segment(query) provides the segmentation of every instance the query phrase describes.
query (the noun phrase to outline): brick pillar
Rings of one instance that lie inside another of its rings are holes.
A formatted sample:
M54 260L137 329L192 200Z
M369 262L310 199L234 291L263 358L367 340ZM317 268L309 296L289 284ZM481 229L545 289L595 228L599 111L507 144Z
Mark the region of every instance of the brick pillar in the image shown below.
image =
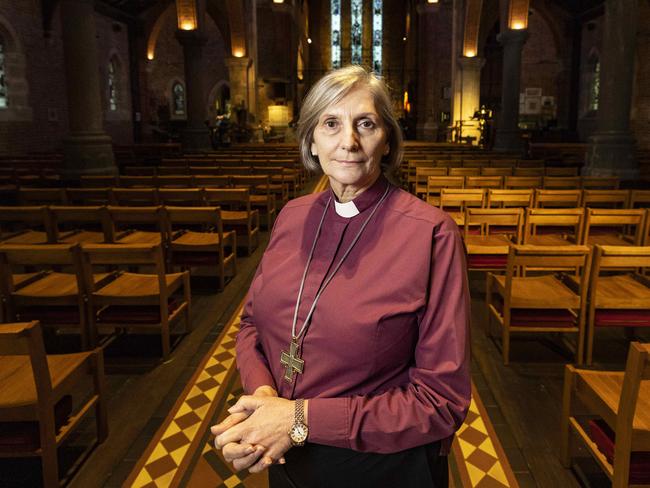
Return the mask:
M193 30L177 30L176 36L183 48L187 107L187 124L181 135L182 148L184 152L211 150L210 133L205 123L207 116L206 108L207 100L203 80L203 66L202 49L208 39L199 31Z
M61 0L62 33L69 114L69 135L64 139L65 173L69 178L84 174L115 174L117 170L114 161L111 137L103 130L103 112L101 103L97 48L96 43L95 14L92 0Z
M508 29L498 35L497 39L503 46L503 65L501 105L495 139L494 150L501 151L510 151L517 152L522 150L522 143L518 126L519 114L519 103L522 49L529 35L527 30L514 30Z
M596 131L589 141L587 166L583 170L584 174L599 176L618 176L624 179L636 179L640 173L635 156L635 139L630 130L630 113L631 109L636 45L638 0L605 0L605 22L600 74L600 89Z

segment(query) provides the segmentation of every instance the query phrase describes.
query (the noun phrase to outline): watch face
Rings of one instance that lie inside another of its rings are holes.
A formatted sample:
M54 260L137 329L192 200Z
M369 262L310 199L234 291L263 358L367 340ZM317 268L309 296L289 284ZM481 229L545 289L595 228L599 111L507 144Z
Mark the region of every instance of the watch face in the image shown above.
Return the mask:
M290 431L290 435L291 439L294 443L300 443L305 442L308 434L308 429L306 425L299 423L295 423L292 427Z

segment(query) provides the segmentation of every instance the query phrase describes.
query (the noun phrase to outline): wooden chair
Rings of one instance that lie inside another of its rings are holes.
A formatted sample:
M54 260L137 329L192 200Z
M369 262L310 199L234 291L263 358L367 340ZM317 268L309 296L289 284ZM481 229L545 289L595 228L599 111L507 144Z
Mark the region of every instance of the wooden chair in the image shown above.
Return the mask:
M474 188L491 189L501 189L503 186L503 176L465 176L465 182L464 187L469 189Z
M574 333L578 335L575 357L578 364L582 363L584 338L586 301L591 259L590 249L586 246L546 246L514 245L510 247L505 276L488 272L486 284L487 326L489 331L491 317L501 326L503 362L507 365L509 361L510 338L511 332L544 333L553 332ZM573 280L555 271L574 268L577 272ZM526 276L526 272L529 268L546 270L544 274L533 276Z
M109 221L107 223L107 214L102 206L51 206L50 211L52 218L53 225L56 231L57 237L57 242L71 244L75 243L92 242L96 243L109 242L111 237Z
M576 434L581 443L609 478L613 488L650 485L649 467L650 461L650 345L634 342L630 344L625 372L577 369L571 365L565 366L561 428L561 462L568 469L571 465L572 436Z
M579 176L579 167L570 167L564 166L562 167L545 167L545 176L562 177L566 176L571 177Z
M165 244L167 238L165 231L164 215L160 206L138 207L127 207L109 206L105 208L108 213L109 223L110 243L133 244L137 243L142 244Z
M488 189L486 205L489 208L495 208L518 207L526 208L532 206L533 198L534 194L532 189Z
M545 246L563 246L583 243L582 236L584 213L584 208L548 209L528 208L526 211L526 218L524 226L524 234L523 243L527 244Z
M583 176L581 179L581 187L584 189L592 189L611 190L615 190L619 188L620 182L619 178L615 177L605 177Z
M237 246L245 248L247 255L251 255L253 251L257 246L259 242L259 211L251 208L250 194L248 189L221 189L205 188L205 198L208 205L220 206L222 221L225 229L235 231L237 235Z
M56 243L56 236L50 214L46 206L33 206L15 207L2 206L0 209L0 242L10 244L35 244Z
M512 176L513 168L509 167L481 167L481 176Z
M43 486L49 488L60 487L57 449L83 421L94 407L98 444L106 439L108 432L107 412L105 394L103 356L101 349L72 354L46 355L40 324L37 320L29 323L7 323L0 326L0 421L2 425L0 436L10 442L10 448L0 449L0 457L41 457ZM87 382L88 375L92 378L93 386L91 392L83 392ZM81 403L73 410L72 395L80 395ZM23 442L11 442L12 438Z
M203 188L160 188L158 191L158 196L160 204L164 205L168 205L188 207L199 207L204 206Z
M420 198L424 198L427 191L427 184L429 176L447 176L447 168L443 167L416 167L416 172L413 189L414 194Z
M572 177L560 176L544 176L543 181L543 188L546 189L566 190L577 189L581 188L581 178L577 176Z
M629 204L630 208L650 208L650 190L631 190L630 195L630 199Z
M466 207L464 222L464 238L467 254L467 267L471 270L505 270L510 244L521 244L523 224L523 208L497 208L493 209Z
M176 265L187 269L198 266L216 266L219 286L219 291L224 289L227 276L236 276L236 235L234 231L224 232L219 207L180 207L166 206L165 213L169 238L169 261L172 267Z
M464 185L464 176L458 176L452 177L446 176L429 176L427 179L427 191L425 197L425 201L430 204L436 206L440 206L440 193L443 188L449 188L462 189Z
M583 190L582 205L586 207L599 208L617 208L619 209L628 208L630 197L630 190Z
M513 173L514 176L529 177L543 177L545 174L545 167L515 167Z
M463 158L462 163L462 167L467 168L478 168L479 170L483 167L487 165L488 161L481 159L467 159Z
M285 181L285 177L284 168L280 166L274 166L267 165L263 166L253 166L250 175L268 175L271 181L268 187L269 192L273 195L276 201L276 208L280 208L289 200L289 180ZM233 175L237 175L239 173L232 173Z
M65 205L67 202L66 190L62 188L19 188L18 193L18 198L19 204L24 206L45 205Z
M542 188L542 177L538 176L505 176L504 179L504 189L529 189Z
M2 245L0 247L1 290L7 319L11 321L20 321L39 320L43 326L54 328L73 328L81 335L81 348L86 349L94 346L96 342L95 331L87 325L84 297L84 291L79 264L78 246L69 244L29 245ZM107 277L105 272L88 277L95 283L100 283ZM17 270L31 268L30 274Z
M111 191L113 204L121 206L154 206L160 204L157 188L113 188Z
M471 176L480 176L480 167L450 167L448 170L448 176L464 176L462 177Z
M189 175L161 175L156 178L156 185L160 188L190 188L195 186L193 176Z
M536 188L535 193L533 206L537 208L574 208L582 206L582 190L577 189L573 190L559 190L537 189Z
M69 205L81 205L85 206L102 205L108 205L114 203L112 199L111 188L106 187L104 188L66 188L67 201Z
M231 178L234 188L244 188L249 190L249 196L252 209L258 210L267 230L271 230L276 216L276 201L274 196L270 190L271 181L269 175L233 175Z
M469 207L483 207L485 200L485 190L481 189L454 189L442 188L440 195L440 209L445 211L453 218L457 225L463 227L465 213L465 209Z
M127 176L119 176L119 187L124 188L152 188L156 187L156 177L152 175L148 176L138 175L131 176L125 175Z
M646 210L640 209L596 209L588 208L586 213L585 224L583 232L583 239L585 244L592 245L597 244L615 246L638 246L642 244Z
M231 176L227 175L216 176L208 175L195 175L194 178L194 182L197 187L214 188L227 188L232 186Z
M167 359L171 350L171 327L184 314L186 331L191 331L192 327L190 312L191 303L189 271L166 274L162 248L160 244L87 244L82 247L82 266L85 285L88 292L90 326L99 332L105 329L136 330L159 330L161 334L163 360ZM92 275L94 266L144 266L153 267L153 273L145 274L122 271L111 276L111 281L99 285L93 283Z
M650 279L636 271L635 268L650 268L650 246L606 246L596 245L591 275L589 298L589 310L587 336L587 363L591 364L593 352L593 343L596 328L607 327L650 327Z

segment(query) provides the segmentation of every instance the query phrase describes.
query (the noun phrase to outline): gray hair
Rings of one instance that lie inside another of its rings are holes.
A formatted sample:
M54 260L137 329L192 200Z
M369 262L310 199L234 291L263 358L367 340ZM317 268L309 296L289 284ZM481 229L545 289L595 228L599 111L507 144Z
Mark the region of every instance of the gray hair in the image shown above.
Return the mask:
M397 182L398 178L398 168L401 162L403 153L403 141L401 129L393 113L388 89L384 82L373 73L357 65L351 65L329 72L324 76L313 86L304 100L301 108L297 131L300 154L304 165L308 171L317 171L321 169L318 158L311 154L311 145L313 141L313 135L321 115L327 107L337 103L354 89L361 87L367 88L371 92L376 109L386 129L389 148L389 153L383 157L380 164L383 173L390 181Z

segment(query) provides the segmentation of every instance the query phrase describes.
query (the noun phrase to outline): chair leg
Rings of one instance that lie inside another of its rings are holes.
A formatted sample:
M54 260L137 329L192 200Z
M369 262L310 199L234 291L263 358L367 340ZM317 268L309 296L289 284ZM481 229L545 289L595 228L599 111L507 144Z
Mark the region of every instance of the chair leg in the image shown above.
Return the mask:
M586 351L586 364L591 366L593 358L593 348L595 332L595 310L590 310L589 315L587 326Z
M560 431L561 438L560 453L560 461L565 468L569 468L571 464L571 434L569 420L571 413L571 402L575 379L575 370L572 365L567 365L565 369L563 389L563 396L562 411Z
M502 353L504 364L506 367L509 363L510 335L508 327L504 323L502 326Z
M104 370L103 350L98 348L92 357L94 378L93 379L95 388L98 398L95 408L96 418L96 423L98 442L101 443L107 438L108 432L108 425L106 401L105 391Z
M163 361L167 360L170 353L171 346L170 345L171 341L170 339L169 320L167 316L162 322L161 341L162 339L162 357Z
M40 428L41 450L41 460L43 475L43 486L46 488L56 488L60 487L56 440L54 421L54 410L53 405L46 414L47 420L41 417Z

